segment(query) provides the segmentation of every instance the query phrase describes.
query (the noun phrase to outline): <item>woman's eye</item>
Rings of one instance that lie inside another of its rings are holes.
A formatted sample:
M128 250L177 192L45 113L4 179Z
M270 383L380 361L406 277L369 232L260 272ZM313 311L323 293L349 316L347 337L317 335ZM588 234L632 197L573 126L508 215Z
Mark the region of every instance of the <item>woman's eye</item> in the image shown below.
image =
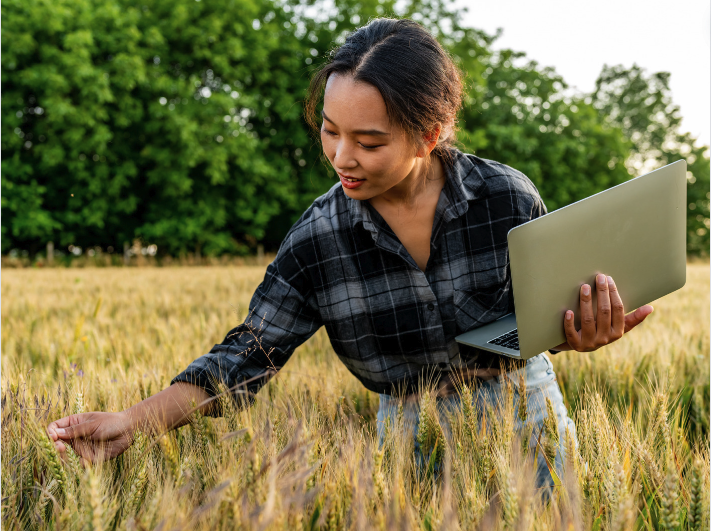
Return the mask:
M364 148L369 150L377 148L383 146L381 145L365 145L361 143L359 144ZM324 128L321 131L326 134L330 136L337 136L337 133L335 133Z

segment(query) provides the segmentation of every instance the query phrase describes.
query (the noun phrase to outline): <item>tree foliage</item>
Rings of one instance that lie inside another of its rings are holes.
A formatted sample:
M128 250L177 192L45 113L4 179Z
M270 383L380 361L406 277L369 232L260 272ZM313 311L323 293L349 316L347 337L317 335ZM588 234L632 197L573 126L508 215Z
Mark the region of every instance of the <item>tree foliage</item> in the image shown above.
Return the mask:
M347 34L373 17L395 15L395 0L336 0L335 4L311 0L213 0L209 2L145 0L139 5L123 0L7 0L2 5L2 252L18 247L36 253L44 244L115 247L137 238L157 245L161 255L247 253L260 241L275 248L290 226L313 200L335 183L335 176L323 162L319 142L309 131L300 113L310 73ZM708 151L678 132L679 110L671 102L666 74L645 75L638 69L604 69L594 95L569 96L564 80L551 68L542 68L519 52L492 50L496 36L460 25L461 11L445 0L408 0L396 14L418 20L440 38L466 76L465 106L460 116L461 148L518 168L534 180L550 211L630 178L640 161L654 160L653 166L685 157L690 169L689 250L698 253L708 252Z
M241 251L246 243L261 238L269 221L282 210L297 210L294 198L304 159L299 154L309 141L300 119L299 97L306 79L304 56L309 53L306 42L295 34L287 13L266 2L240 1L180 2L149 0L138 6L119 0L36 0L3 2L3 249L54 241L61 245L118 245L137 236L157 244L166 254L188 249L211 254Z

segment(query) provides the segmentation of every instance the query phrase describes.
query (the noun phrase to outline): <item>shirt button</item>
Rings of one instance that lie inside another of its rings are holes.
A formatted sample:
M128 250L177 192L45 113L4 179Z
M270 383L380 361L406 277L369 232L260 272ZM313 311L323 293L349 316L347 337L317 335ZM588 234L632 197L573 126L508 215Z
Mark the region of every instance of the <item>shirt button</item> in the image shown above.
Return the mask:
M433 303L429 303L427 306L427 309L431 311L433 311L435 307Z

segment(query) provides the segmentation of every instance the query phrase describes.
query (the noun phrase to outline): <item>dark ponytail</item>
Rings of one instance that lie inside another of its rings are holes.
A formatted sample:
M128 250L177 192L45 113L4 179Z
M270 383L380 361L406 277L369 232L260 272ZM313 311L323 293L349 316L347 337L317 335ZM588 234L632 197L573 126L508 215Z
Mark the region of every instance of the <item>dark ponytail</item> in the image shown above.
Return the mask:
M457 115L462 99L462 84L460 72L448 54L434 37L418 23L408 19L377 18L350 34L343 45L331 51L328 62L313 75L305 104L305 120L316 132L320 129L316 109L329 76L334 73L352 75L355 81L366 82L377 88L383 97L391 123L403 129L411 140L419 147L423 144L422 136L440 123L442 128L438 142L432 153L437 156L446 164L452 163L453 154L450 149L456 141Z

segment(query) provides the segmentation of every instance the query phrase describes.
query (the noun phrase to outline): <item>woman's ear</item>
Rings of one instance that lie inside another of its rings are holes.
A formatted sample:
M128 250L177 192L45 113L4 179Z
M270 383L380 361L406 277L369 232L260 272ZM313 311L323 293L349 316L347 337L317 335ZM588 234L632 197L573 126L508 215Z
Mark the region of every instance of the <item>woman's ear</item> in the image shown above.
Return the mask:
M423 136L425 144L418 150L417 155L419 157L424 157L430 154L437 144L440 135L442 130L441 124L437 123L430 131Z

